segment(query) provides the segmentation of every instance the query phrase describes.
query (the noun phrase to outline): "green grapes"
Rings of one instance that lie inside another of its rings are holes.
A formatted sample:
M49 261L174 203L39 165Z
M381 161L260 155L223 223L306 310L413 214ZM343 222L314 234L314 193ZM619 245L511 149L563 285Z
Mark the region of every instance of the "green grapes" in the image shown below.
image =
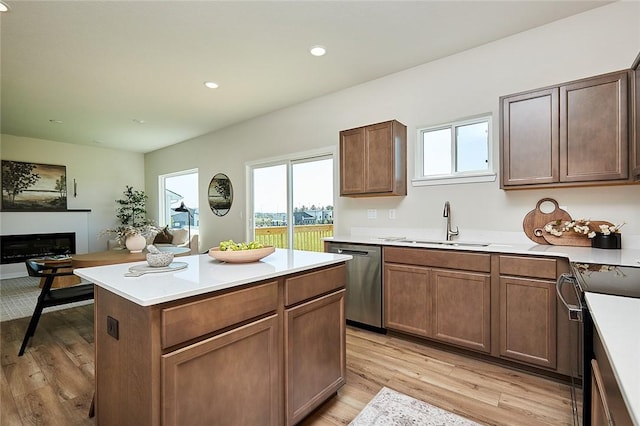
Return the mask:
M236 244L233 240L221 241L218 248L222 251L226 251L230 250L234 251L243 250L248 250L264 248L264 245L261 243L256 241L237 243Z

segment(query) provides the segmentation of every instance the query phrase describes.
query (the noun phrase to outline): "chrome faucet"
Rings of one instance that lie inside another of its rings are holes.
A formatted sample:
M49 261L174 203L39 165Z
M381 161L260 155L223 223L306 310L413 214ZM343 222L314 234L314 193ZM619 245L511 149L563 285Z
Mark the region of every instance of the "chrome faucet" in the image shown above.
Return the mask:
M451 241L451 237L459 235L459 231L457 225L455 231L451 229L451 222L450 205L449 201L446 201L444 205L443 217L447 218L446 219L446 239L447 241Z

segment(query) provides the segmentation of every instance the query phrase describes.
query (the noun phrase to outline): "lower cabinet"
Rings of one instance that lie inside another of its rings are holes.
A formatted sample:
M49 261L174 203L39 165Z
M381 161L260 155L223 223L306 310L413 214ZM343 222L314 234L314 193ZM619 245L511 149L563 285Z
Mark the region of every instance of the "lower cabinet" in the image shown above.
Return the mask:
M284 310L285 338L285 399L286 425L292 425L297 423L335 392L346 382L346 355L345 326L346 322L344 306L345 289ZM244 424L259 424L252 422L240 422Z
M385 247L383 251L384 263L384 327L390 330L439 341L499 358L573 377L579 377L581 359L578 323L569 320L566 311L557 300L555 282L559 275L570 270L568 261L551 257L531 256L413 248Z
M631 426L635 424L632 419L619 386L608 356L600 338L597 328L594 327L593 340L593 353L594 359L591 360L591 367L592 371L591 378L591 425L596 426Z
M593 359L591 362L591 423L592 426L608 426L614 424L610 412L607 401L606 393L597 360Z
M278 425L279 408L278 324L277 315L272 316L259 320L162 356L162 404L164 425L180 425L213 424L222 419L233 419L233 424L244 425ZM251 390L251 403L247 404L247 390ZM208 394L206 399L201 397Z
M385 264L384 271L384 324L386 328L405 332L421 336L432 337L432 318L433 314L430 275L430 268L392 264Z
M500 356L544 367L556 369L556 298L555 283L550 281L513 277L500 277Z
M490 276L486 274L434 269L432 273L433 304L434 308L433 325L433 338L445 342L487 353L491 352L491 285Z
M491 310L490 297L491 293L490 278L488 274L430 268L386 263L384 274L384 315L386 328L431 338L482 352L490 352L491 336Z

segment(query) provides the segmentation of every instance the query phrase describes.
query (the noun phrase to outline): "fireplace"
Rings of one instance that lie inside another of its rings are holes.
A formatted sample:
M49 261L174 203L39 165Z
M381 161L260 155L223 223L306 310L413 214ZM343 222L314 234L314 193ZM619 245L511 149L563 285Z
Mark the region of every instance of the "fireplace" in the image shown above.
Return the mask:
M29 234L17 235L4 235L0 236L1 257L1 264L7 264L20 263L30 258L49 256L72 254L76 252L76 232L67 232L65 233Z

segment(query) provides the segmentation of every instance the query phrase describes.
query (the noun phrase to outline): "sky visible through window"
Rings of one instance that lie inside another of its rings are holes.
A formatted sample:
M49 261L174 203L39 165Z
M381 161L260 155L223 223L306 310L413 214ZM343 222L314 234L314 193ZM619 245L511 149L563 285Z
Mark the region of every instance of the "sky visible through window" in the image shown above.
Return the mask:
M315 206L320 207L333 206L333 159L322 159L317 161L294 163L293 168L293 204L294 208ZM277 166L263 167L254 169L254 212L259 213L284 213L287 209L287 188L286 165L275 165Z
M167 177L165 180L165 188L180 195L185 198L183 200L186 206L190 208L198 208L198 173L191 173L189 174ZM170 206L175 207L179 206L179 201L176 206Z

